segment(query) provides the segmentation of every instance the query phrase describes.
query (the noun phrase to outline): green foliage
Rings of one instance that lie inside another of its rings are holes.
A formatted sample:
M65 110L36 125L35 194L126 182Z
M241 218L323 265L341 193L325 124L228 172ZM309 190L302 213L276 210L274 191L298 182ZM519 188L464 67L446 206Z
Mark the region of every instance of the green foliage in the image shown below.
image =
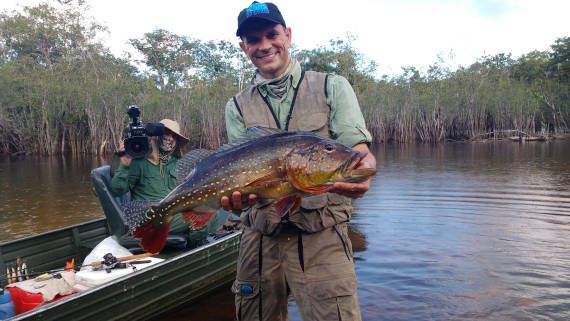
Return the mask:
M561 81L570 81L570 37L558 38L551 47L552 51L550 58L549 70L553 72Z
M176 35L162 29L158 29L152 32L144 34L143 38L130 40L131 45L137 49L144 57L143 62L153 71L156 78L156 82L161 91L165 91L168 86L174 89L180 85L182 81L186 80L187 72L195 63L195 59L193 51L198 47L198 42L189 40L188 38Z
M215 148L225 142L224 106L231 97L248 85L256 69L236 45L226 41L203 41L157 29L129 42L142 55L142 61L115 57L96 38L105 28L87 18L82 0L75 5L63 1L60 9L44 4L24 8L22 12L0 13L0 152L53 154L60 153L109 153L119 146L123 130L128 120L126 113L127 106L136 104L141 107L143 121L157 121L163 118L176 119L191 139L190 147ZM293 56L307 69L342 75L351 83L357 95L368 126L376 141L422 142L437 142L449 139L467 139L508 130L516 130L528 133L566 131L570 116L570 37L557 39L549 52L533 51L514 60L509 53L482 57L470 66L451 72L440 57L425 73L412 66L403 67L401 75L391 78L375 79L376 64L357 52L352 46L353 36L346 39L331 40L329 45L313 49L291 50Z
M373 80L373 76L376 70L376 63L368 61L352 47L353 36L345 40L338 39L330 41L330 48L322 46L316 49L308 50L301 50L293 52L293 56L299 61L303 69L341 75L346 78L355 87L357 87ZM358 92L358 88L354 89Z

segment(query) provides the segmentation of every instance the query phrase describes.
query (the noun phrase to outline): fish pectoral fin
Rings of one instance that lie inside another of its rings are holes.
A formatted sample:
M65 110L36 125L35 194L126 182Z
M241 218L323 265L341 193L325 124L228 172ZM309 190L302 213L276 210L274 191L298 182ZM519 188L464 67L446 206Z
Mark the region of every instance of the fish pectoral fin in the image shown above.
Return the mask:
M247 187L266 187L282 183L287 179L280 177L276 176L274 173L256 179L249 183L244 186Z
M307 186L302 188L303 191L308 192L314 194L321 194L327 192L332 189L332 185L328 184L324 186L314 186L316 187Z
M289 212L292 212L301 205L301 198L297 196L289 196L279 199L274 205L276 212L279 217L283 217L285 215Z
M211 212L207 213L191 211L187 211L182 213L182 217L185 222L192 222L188 229L194 230L199 228L205 225L211 218L215 212Z

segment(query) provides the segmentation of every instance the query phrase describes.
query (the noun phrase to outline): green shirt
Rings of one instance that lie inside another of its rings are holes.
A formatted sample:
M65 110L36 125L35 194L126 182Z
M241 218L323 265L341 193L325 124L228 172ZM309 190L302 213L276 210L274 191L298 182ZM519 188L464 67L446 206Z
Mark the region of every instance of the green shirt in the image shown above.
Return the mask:
M161 165L155 165L146 159L133 159L128 167L121 163L111 181L110 188L112 194L116 196L120 196L131 190L131 200L161 200L171 191L176 187L177 172L176 167L178 160L176 157L171 157L168 163L163 166L161 175ZM190 222L184 222L180 214L176 214L170 223L169 234L187 234L192 242L189 247L194 247L207 237L208 233L215 233L218 227L224 223L230 213L219 209L213 216L207 224L196 230L189 230Z
M113 195L120 196L131 190L131 200L159 200L163 198L172 190L176 187L176 181L177 177L176 166L179 158L171 157L169 161L166 165L155 165L146 159L133 159L128 167L123 164L120 165L111 181L110 188Z
M370 133L366 128L365 122L355 94L350 84L344 77L336 75L329 75L327 83L327 103L331 108L329 123L329 127L332 138L348 146L353 146L359 143L368 142L372 141ZM258 86L261 95L268 100L273 110L279 121L281 128L285 128L294 94L294 90L299 84L301 76L301 65L297 63L293 69L290 77L286 94L281 98L275 96L270 92L266 90L265 86ZM245 124L234 102L231 98L226 105L225 113L226 115L226 127L229 141L232 142L246 131Z

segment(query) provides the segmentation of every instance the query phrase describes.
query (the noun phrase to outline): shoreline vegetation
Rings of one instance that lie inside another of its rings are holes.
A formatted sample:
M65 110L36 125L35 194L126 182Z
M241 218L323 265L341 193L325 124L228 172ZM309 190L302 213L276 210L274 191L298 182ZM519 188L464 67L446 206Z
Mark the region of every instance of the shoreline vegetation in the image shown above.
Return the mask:
M227 100L249 84L254 68L236 44L225 41L204 41L158 29L129 41L143 59L138 60L128 55L116 58L99 38L107 30L87 15L88 7L81 4L63 4L42 4L17 11L0 13L0 154L17 155L93 154L106 156L118 148L122 133L129 120L126 111L129 105L139 105L143 122L157 121L163 118L177 119L191 140L189 148L216 148L227 141L223 112ZM570 36L556 39L548 51L533 51L514 59L509 53L481 57L471 65L451 71L441 58L423 72L411 66L403 67L400 76L375 78L377 65L352 48L352 38L331 40L329 45L311 49L292 48L292 54L306 69L338 74L347 78L355 90L368 127L377 143L387 142L404 143L438 143L448 141L482 141L492 139L505 139L522 141L545 140L566 137L570 123Z

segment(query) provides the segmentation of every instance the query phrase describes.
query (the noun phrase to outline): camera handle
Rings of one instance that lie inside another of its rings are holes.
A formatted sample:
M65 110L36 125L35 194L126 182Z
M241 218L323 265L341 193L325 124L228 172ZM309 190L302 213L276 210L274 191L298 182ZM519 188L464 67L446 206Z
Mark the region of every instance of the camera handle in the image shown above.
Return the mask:
M132 119L131 127L132 126L139 126L140 124L139 115L140 117L140 110L138 106L136 105L132 105L128 107L127 115Z
M124 150L116 150L114 154L118 157L122 157L126 155L126 151Z

